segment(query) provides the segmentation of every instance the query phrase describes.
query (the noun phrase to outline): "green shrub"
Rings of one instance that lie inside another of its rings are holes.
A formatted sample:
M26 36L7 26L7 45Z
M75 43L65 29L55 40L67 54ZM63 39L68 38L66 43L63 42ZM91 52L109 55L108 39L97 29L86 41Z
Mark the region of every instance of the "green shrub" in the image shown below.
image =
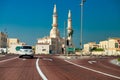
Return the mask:
M94 51L104 51L104 49L100 48L98 48Z
M116 59L120 62L120 58Z
M79 48L75 48L75 51L78 52L81 50Z
M90 51L104 51L104 49L100 48L93 47Z

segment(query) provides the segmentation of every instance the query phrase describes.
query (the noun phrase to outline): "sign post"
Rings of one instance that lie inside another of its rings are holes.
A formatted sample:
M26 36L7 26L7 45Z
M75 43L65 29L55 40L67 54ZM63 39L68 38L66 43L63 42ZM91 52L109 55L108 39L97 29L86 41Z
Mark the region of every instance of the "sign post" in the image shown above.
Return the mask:
M74 53L75 52L75 48L71 47L69 47L65 50L67 50L67 52L73 52Z

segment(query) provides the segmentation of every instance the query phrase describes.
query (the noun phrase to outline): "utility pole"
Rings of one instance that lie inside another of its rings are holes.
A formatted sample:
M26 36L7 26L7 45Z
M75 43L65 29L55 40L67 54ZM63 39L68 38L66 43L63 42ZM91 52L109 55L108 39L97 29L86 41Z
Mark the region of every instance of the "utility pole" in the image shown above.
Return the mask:
M64 21L64 56L66 53L66 21Z
M81 31L80 40L80 48L82 51L82 47L83 43L82 44L83 36L83 30L82 32L83 26L83 10L84 2L87 0L82 0L80 5L81 7L81 22L80 33Z

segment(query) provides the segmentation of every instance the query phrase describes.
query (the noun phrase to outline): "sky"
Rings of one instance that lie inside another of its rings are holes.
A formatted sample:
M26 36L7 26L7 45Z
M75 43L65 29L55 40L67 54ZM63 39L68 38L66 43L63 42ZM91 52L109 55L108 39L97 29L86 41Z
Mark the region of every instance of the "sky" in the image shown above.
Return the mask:
M8 32L7 33L9 38L17 38L22 42L24 42L30 45L35 45L37 41L38 38L42 38L45 36L49 36L51 28L52 28L52 20L53 10L54 4L56 4L58 16L58 28L60 32L60 36L63 37L64 37L64 22L67 21L68 17L68 11L71 10L72 14L72 27L74 31L73 36L73 41L75 46L78 47L80 46L80 27L81 21L80 17L81 13L81 5L80 7L81 0L0 0L0 31ZM116 37L120 38L120 0L86 0L85 4L84 2L83 22L83 43L94 42L98 43L99 41L106 40L110 37Z

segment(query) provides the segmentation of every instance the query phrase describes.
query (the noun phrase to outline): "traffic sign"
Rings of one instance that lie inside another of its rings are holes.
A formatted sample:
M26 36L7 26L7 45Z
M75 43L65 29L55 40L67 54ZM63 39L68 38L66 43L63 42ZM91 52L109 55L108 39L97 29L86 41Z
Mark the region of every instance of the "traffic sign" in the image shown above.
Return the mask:
M16 51L19 51L21 48L21 46L17 46L16 49Z
M67 51L74 52L75 50L76 49L72 47L68 47L67 50Z

